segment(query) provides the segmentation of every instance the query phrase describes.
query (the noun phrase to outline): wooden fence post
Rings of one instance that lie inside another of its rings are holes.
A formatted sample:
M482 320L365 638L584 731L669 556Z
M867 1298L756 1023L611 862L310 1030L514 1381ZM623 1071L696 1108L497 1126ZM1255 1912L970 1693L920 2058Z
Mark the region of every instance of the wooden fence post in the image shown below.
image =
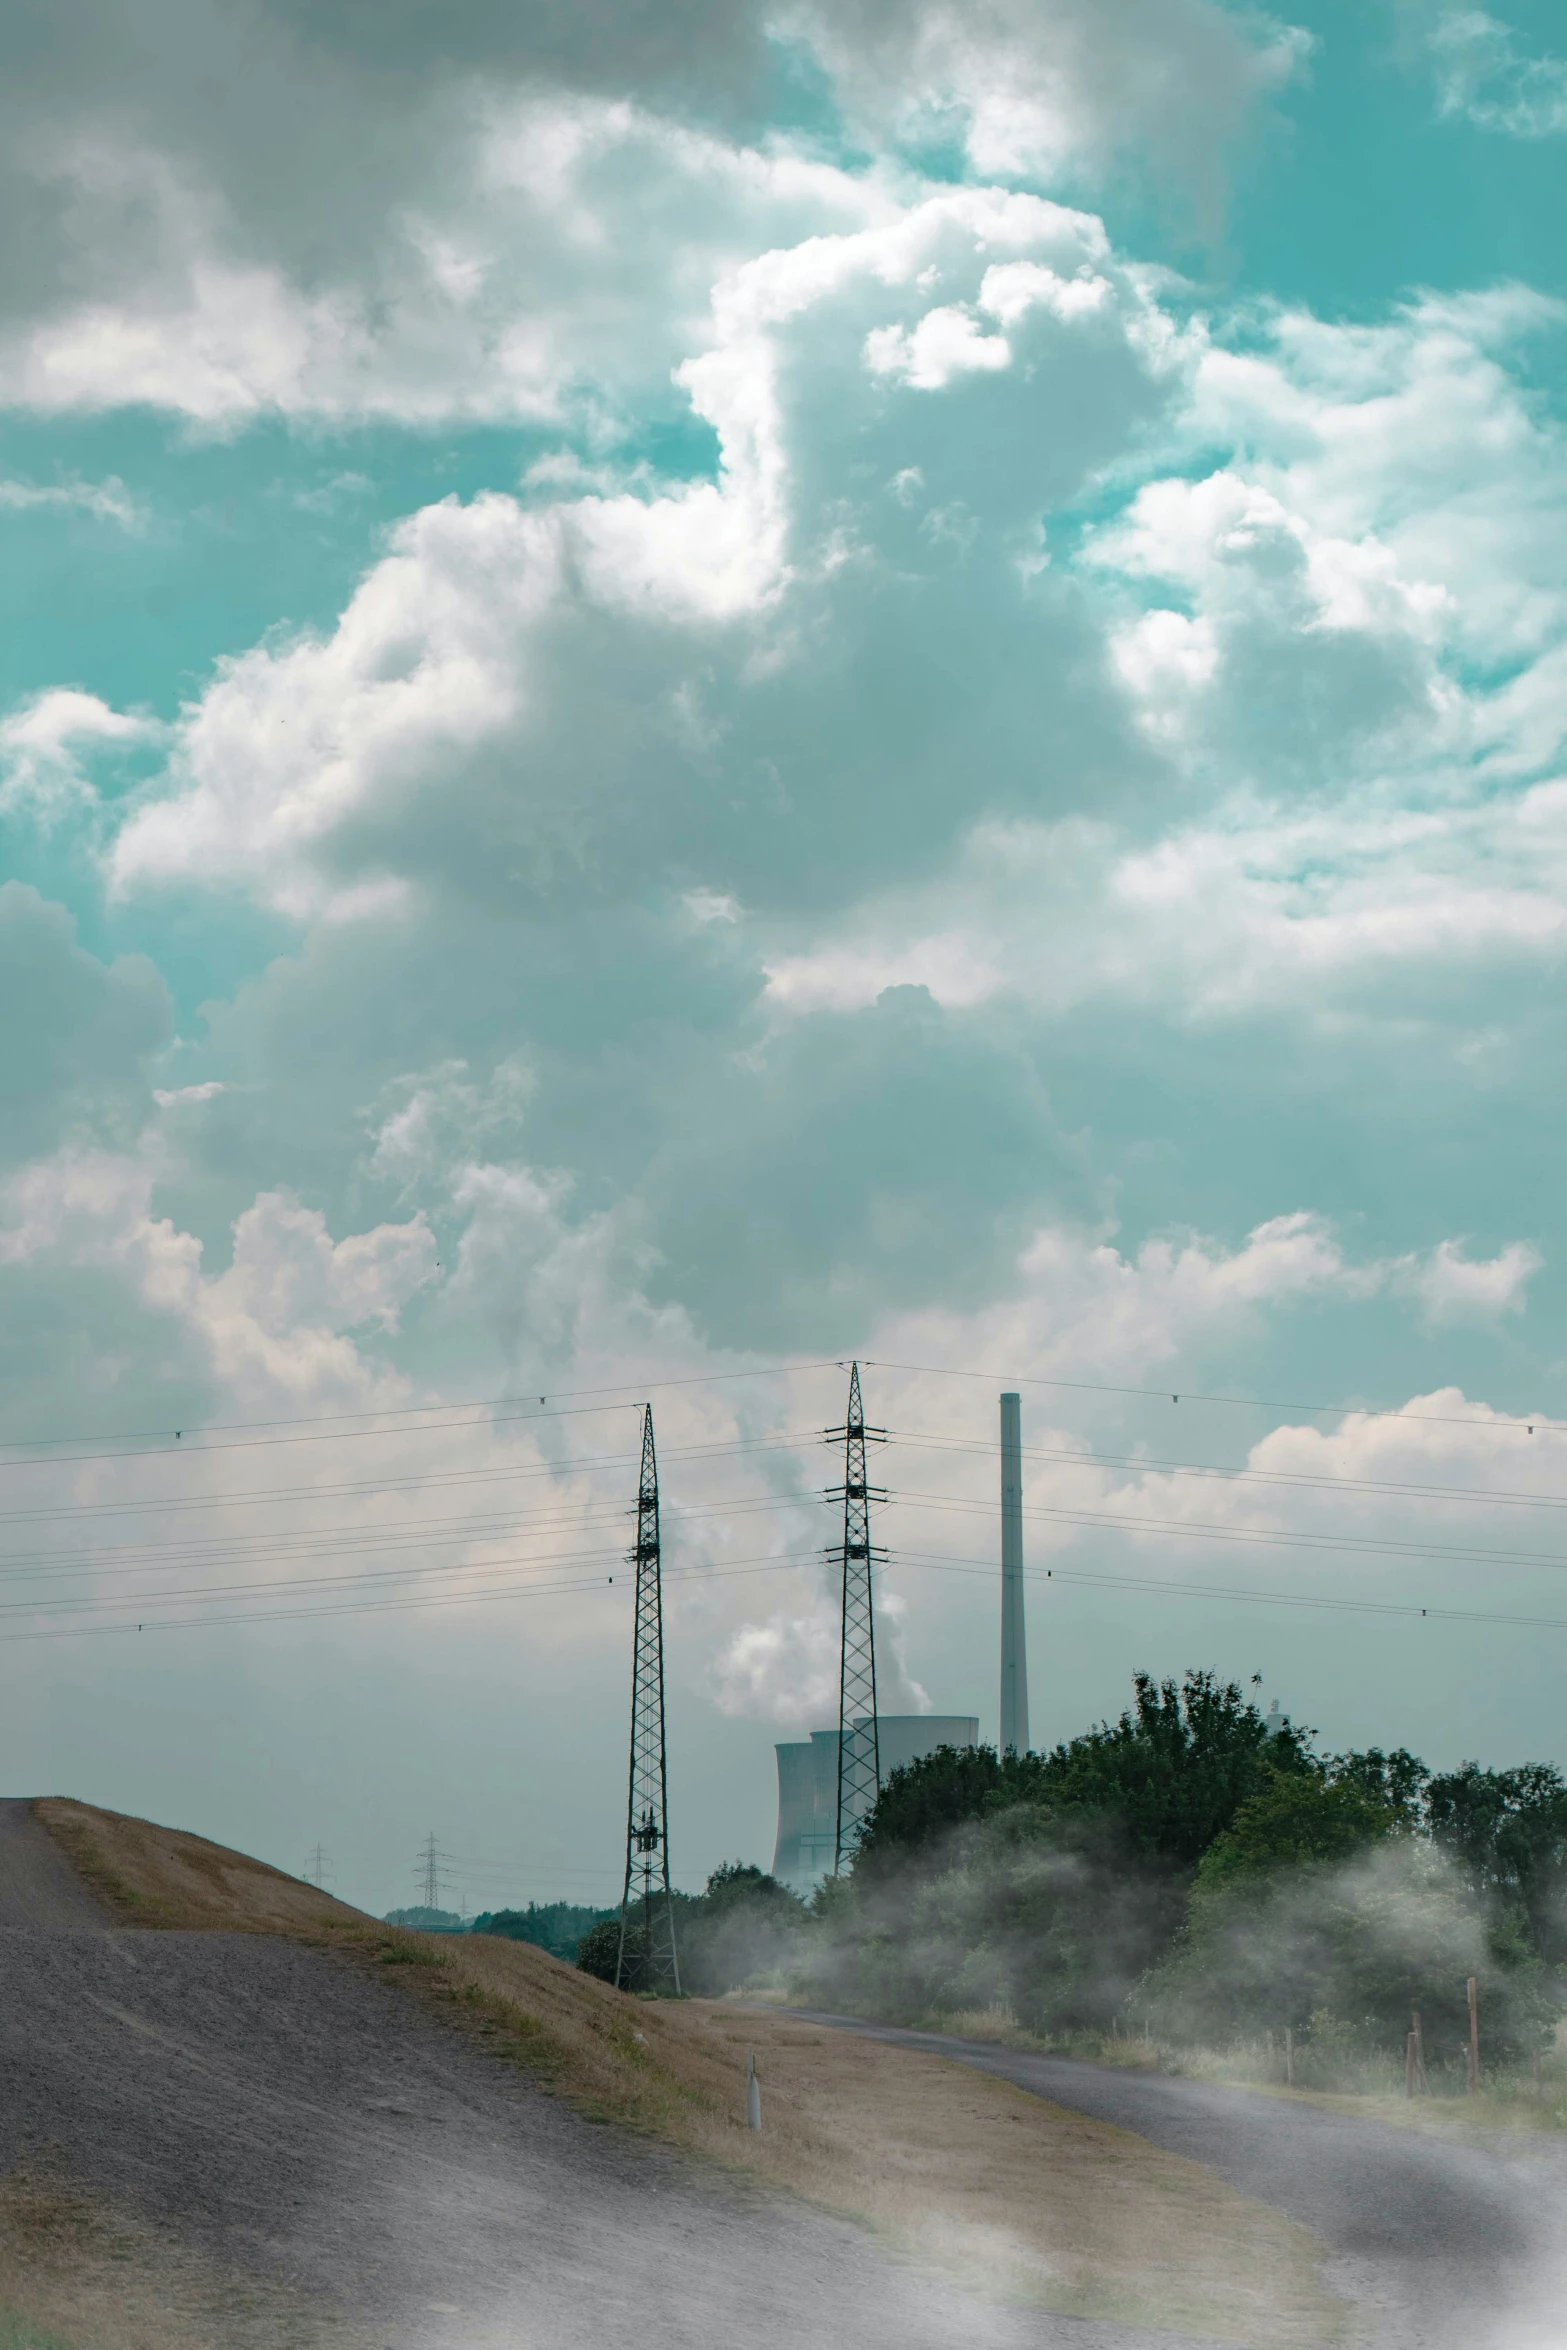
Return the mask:
M1479 2095L1479 2046L1477 1992L1477 1979L1472 1976L1467 1979L1467 1991L1469 2023L1468 2072L1468 2093L1472 2096Z

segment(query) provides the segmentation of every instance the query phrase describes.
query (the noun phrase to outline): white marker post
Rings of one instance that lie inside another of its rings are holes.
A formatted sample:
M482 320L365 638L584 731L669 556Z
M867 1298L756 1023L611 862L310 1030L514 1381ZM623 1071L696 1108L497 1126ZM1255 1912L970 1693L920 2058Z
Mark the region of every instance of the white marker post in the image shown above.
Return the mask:
M759 2132L761 2128L761 2107L759 2083L755 2065L754 2048L748 2048L748 2058L746 2096L747 2124L750 2129Z

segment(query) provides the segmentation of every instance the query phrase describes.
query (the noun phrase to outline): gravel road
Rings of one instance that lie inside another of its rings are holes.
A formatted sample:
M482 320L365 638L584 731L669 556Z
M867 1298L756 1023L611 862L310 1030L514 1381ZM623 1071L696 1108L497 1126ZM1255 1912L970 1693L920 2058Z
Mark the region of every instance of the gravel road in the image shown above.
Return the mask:
M123 1931L105 1922L24 1803L0 1803L0 2171L46 2148L80 2181L163 2221L231 2264L332 2298L352 2316L371 2317L394 2350L581 2350L632 2337L651 2350L1057 2350L1181 2350L1175 2337L995 2307L887 2261L857 2229L735 2185L585 2120L350 1961L249 1934Z
M1462 2146L1271 2096L823 2014L811 2014L816 2023L943 2055L996 2075L1063 2106L1126 2128L1170 2151L1207 2164L1238 2189L1312 2227L1337 2255L1338 2282L1367 2312L1379 2350L1560 2350L1567 2344L1567 2158L1555 2140L1517 2140L1507 2152Z

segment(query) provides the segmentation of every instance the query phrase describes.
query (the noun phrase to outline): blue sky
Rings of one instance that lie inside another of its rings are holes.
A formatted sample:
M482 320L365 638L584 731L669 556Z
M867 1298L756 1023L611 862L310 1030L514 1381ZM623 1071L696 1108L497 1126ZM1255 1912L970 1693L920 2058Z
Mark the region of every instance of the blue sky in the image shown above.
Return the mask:
M0 290L0 966L8 983L0 1194L9 1780L178 1820L292 1866L320 1839L351 1899L392 1903L427 1829L464 1856L463 1898L615 1888L629 1629L617 1566L635 1402L652 1394L668 1461L676 1872L770 1854L772 1739L830 1719L834 1695L820 1450L852 1352L888 1425L887 1702L995 1715L994 1389L1026 1380L1036 1735L1059 1736L1119 1703L1134 1667L1252 1673L1335 1743L1405 1740L1436 1761L1558 1759L1564 1369L1560 967L1567 920L1562 194L1567 58L1548 10L1331 5L1268 16L1196 0L690 9L607 21L465 6L368 12L101 2L90 41L40 20L6 37ZM468 1407L545 1395L540 1419Z

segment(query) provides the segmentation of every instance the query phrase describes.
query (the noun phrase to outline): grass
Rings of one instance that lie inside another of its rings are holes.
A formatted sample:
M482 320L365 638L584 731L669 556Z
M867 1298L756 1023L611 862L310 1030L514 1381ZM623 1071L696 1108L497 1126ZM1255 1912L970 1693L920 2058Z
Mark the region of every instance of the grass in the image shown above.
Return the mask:
M598 2122L613 2123L725 2169L730 2178L855 2217L897 2256L951 2273L988 2294L1057 2310L1243 2341L1261 2350L1304 2350L1342 2338L1345 2311L1322 2281L1321 2249L1303 2228L1228 2189L1209 2170L950 2061L815 2027L783 2006L754 2010L723 2001L652 2002L626 1996L529 1945L487 1936L434 1936L383 1925L255 1863L174 1831L50 1800L36 1809L103 1900L128 1923L290 1933L399 1988ZM765 2124L758 2134L745 2126L746 2051L755 2049Z
M76 2350L62 2335L40 2328L30 2319L13 2309L0 2308L0 2350Z
M1043 2037L1028 2032L1004 2007L924 2016L915 2028L1043 2053L1061 2054L1274 2094L1282 2099L1453 2139L1493 2139L1498 2132L1545 2134L1567 2131L1567 2024L1558 2027L1556 2047L1544 2059L1538 2088L1532 2075L1499 2069L1482 2072L1480 2094L1470 2097L1462 2067L1431 2068L1432 2092L1412 2099L1406 2094L1402 2063L1374 2057L1320 2063L1307 2041L1294 2052L1295 2082L1286 2082L1284 2053L1279 2040L1255 2039L1220 2048L1184 2045L1147 2036L1089 2032Z
M60 2176L46 2163L33 2162L0 2181L0 2350L211 2350L220 2341L226 2350L380 2350L385 2332L366 2332L320 2301L245 2276L179 2242L170 2231L115 2208Z

